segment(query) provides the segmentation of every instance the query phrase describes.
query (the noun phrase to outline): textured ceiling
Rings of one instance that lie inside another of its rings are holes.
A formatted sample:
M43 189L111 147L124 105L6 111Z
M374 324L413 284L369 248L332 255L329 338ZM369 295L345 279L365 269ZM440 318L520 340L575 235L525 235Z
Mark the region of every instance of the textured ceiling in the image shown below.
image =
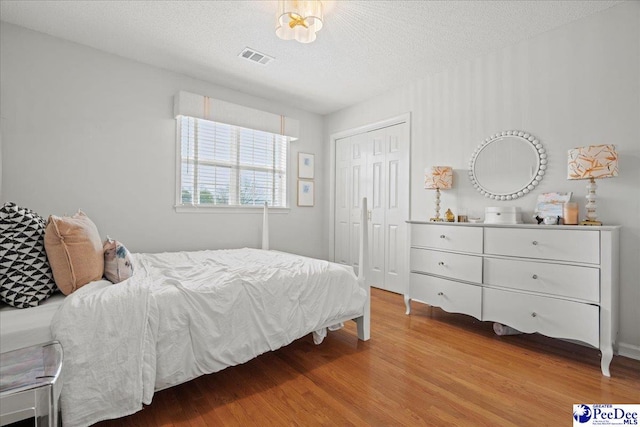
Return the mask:
M614 5L617 1L325 1L325 25L315 42L307 45L278 39L274 32L276 1L87 1L83 0L29 1L0 0L0 16L1 20L244 92L322 114L333 112L424 76L526 39ZM246 46L277 58L267 66L258 65L241 59L237 56Z

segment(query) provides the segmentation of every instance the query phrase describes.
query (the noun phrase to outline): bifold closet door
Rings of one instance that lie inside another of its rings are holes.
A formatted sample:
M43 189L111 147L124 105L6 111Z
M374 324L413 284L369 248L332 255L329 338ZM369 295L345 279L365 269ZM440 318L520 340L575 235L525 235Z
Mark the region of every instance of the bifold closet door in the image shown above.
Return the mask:
M402 123L393 126L359 134L336 141L335 239L334 260L340 263L351 265L358 270L358 244L361 231L360 214L362 197L368 197L369 239L369 264L366 274L368 282L376 287L400 293L405 291L406 279L403 268L406 258L406 222L409 218L409 145L408 124Z
M351 197L350 190L352 177L351 164L351 137L336 140L336 163L335 178L336 186L335 190L334 245L334 262L348 265L352 265L350 251L351 215Z
M384 289L398 293L404 293L408 284L408 279L406 269L406 262L408 258L407 247L407 220L409 220L410 194L410 146L409 125L405 122L384 129L385 170L384 195L385 208L384 212L385 218L384 225L385 229L384 268Z
M366 194L366 140L365 135L361 134L350 137L336 140L336 179L335 204L336 208L335 219L335 249L334 261L340 263L353 266L357 274L359 267L359 242L361 230L360 216L362 199Z
M366 188L367 196L370 201L368 208L369 228L369 267L366 273L371 285L379 288L386 289L385 282L385 251L386 247L385 236L386 200L386 146L386 129L379 129L365 134L367 151L366 174Z

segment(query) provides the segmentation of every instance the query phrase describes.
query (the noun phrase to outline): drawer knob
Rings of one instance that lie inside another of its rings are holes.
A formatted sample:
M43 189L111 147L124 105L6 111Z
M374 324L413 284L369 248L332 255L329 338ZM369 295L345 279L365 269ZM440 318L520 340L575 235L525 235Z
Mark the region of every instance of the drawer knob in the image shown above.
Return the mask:
M538 245L538 242L537 241L533 241L532 244L534 245Z
M537 313L536 312L532 312L531 315L531 317L537 317Z
M538 277L535 273L532 277L533 279L537 279Z
M438 292L437 296L438 295L439 296L443 296L444 295L443 292Z
M440 235L440 238L443 239L445 238L445 235Z
M439 262L438 263L439 266L444 266L445 264L445 263L441 261Z

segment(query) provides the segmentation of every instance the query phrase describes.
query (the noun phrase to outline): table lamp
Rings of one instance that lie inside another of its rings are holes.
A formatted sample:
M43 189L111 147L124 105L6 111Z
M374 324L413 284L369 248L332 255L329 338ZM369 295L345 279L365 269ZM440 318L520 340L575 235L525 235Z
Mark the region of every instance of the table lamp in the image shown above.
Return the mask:
M435 217L430 219L432 221L439 222L443 220L440 217L440 189L451 189L453 181L453 172L451 167L447 166L432 166L425 169L425 182L424 189L436 189L435 210Z
M595 179L608 178L618 176L618 157L615 149L615 145L595 145L593 146L578 147L568 150L568 170L567 179L590 179L589 184L587 186L588 193L586 197L587 201L586 208L586 220L580 222L581 225L603 225L597 220L596 209L596 187Z

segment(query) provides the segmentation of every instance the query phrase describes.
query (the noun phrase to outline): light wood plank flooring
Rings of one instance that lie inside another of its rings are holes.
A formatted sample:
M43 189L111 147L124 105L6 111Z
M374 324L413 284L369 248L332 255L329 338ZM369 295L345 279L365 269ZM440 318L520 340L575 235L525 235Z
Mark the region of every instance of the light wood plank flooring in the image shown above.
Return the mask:
M405 316L402 296L375 289L372 293L372 339L365 343L357 341L353 322L341 331L330 333L321 345L315 347L309 335L280 350L263 355L243 365L230 368L157 393L151 405L130 417L101 423L100 426L312 426L316 425L341 426L572 426L572 404L577 403L640 403L640 361L615 356L611 366L611 379L601 375L599 354L597 350L537 335L495 336L490 322L480 322L468 316L452 314L414 302L411 316Z

